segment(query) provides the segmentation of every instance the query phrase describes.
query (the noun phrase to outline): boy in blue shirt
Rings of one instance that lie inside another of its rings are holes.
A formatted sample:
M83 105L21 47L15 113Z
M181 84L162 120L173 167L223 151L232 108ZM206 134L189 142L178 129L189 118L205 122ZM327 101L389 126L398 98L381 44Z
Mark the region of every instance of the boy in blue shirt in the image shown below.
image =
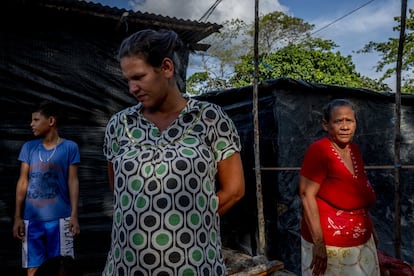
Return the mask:
M13 231L13 237L22 240L22 266L27 269L27 275L32 276L40 265L46 260L59 255L65 255L74 256L73 240L80 232L78 217L79 185L78 174L78 165L80 161L80 155L78 146L75 142L60 137L58 131L58 109L53 103L44 102L32 113L31 126L34 135L39 138L26 142L22 147L18 159L21 163L20 173L16 189L16 204Z

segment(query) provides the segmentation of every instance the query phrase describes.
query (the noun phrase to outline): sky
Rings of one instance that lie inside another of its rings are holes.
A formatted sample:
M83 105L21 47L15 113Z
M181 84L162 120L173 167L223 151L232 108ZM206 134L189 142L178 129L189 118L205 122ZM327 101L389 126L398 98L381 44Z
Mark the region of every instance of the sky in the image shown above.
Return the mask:
M265 14L276 11L281 11L290 16L301 18L306 22L314 25L314 36L334 41L338 46L334 51L340 51L342 56L352 55L352 60L356 67L356 71L363 75L377 80L383 74L376 72L375 67L380 59L379 53L358 54L354 52L361 49L369 42L386 42L390 38L398 38L400 33L392 31L395 25L394 16L401 16L401 0L346 0L342 1L326 0L259 0L259 14ZM207 22L220 24L227 20L238 18L250 23L254 21L255 0L126 0L88 0L112 7L123 8L143 12L147 12L181 19L200 20L213 4L218 3L217 7L208 18ZM395 91L395 79L386 80L392 90ZM414 0L408 0L408 8L414 8Z

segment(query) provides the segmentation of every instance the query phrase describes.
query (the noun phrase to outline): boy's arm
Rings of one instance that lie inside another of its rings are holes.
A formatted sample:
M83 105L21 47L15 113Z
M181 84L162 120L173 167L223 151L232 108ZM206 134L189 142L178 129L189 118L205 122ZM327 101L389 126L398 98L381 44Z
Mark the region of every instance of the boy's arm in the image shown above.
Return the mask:
M78 164L74 164L69 166L69 174L68 181L69 195L71 204L72 214L71 212L70 227L71 231L74 237L75 237L80 233L80 229L78 219L78 212L79 194L79 190L78 169Z
M25 228L24 223L22 218L23 214L24 203L27 191L28 185L29 171L30 167L29 164L22 162L21 165L19 178L17 182L16 189L16 195L15 210L13 230L13 235L15 238L22 239L25 234Z

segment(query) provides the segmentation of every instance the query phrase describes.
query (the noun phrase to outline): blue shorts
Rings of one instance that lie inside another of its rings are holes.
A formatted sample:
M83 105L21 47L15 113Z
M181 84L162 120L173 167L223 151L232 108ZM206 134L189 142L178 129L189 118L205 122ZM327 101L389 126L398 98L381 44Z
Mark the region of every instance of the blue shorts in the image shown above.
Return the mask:
M61 218L61 219L49 221L34 221L24 220L25 226L25 236L22 243L22 268L28 268L39 267L45 260L55 256L61 255L65 256L68 255L74 257L73 237L69 225L70 218Z

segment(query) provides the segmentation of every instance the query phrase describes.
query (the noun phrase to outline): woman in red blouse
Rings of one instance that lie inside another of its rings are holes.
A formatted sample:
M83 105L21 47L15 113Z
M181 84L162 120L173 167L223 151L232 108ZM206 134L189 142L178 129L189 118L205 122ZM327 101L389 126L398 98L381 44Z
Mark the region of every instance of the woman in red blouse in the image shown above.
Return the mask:
M364 164L359 148L352 140L356 127L356 115L352 103L343 99L335 99L324 107L322 125L328 135L310 145L305 155L300 173L299 192L302 203L303 214L301 227L302 243L301 255L302 259L302 275L380 275L373 225L369 214L368 209L375 204L376 196L365 173Z

